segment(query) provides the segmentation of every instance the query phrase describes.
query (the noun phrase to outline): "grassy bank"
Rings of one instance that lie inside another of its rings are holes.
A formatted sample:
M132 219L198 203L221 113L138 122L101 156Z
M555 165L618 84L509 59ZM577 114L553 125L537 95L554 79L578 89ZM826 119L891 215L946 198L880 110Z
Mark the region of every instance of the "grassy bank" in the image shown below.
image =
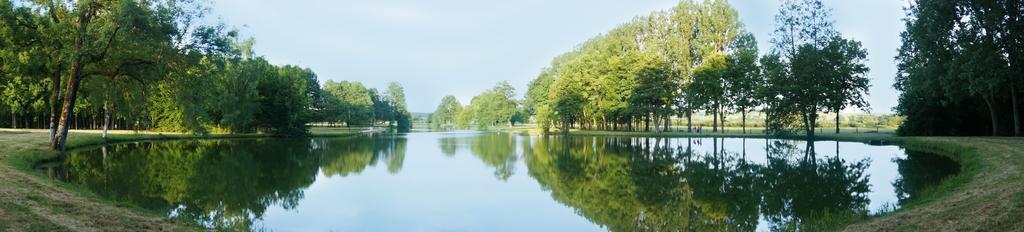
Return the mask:
M174 231L188 231L196 228L172 221L156 214L135 209L104 200L88 191L76 186L55 181L31 170L32 164L39 160L57 157L59 153L47 150L47 134L43 132L26 132L6 131L0 133L0 168L0 190L0 230L11 231L147 231L155 230ZM68 147L82 147L103 142L99 134L91 133L73 133L67 143ZM136 135L116 134L111 137L116 140L151 139L165 138L164 135L156 135L140 134Z
M846 227L847 231L1024 231L1024 171L1024 138L989 138L911 137L902 139L905 146L909 149L920 150L948 156L961 163L961 173L946 180L925 192L922 197L894 213L872 219Z

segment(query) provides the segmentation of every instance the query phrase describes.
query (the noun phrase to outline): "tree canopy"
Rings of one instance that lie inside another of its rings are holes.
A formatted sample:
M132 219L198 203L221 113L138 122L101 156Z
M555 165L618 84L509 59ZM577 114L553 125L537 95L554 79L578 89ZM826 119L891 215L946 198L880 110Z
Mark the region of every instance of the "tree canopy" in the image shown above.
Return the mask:
M849 107L868 109L865 97L870 86L865 63L867 53L858 42L840 37L833 25L830 10L817 0L785 0L776 19L777 28L771 42L775 45L767 56L760 57L756 38L744 29L736 11L726 1L711 0L707 1L682 1L670 11L660 11L636 18L579 45L573 50L554 59L528 87L524 108L544 131L560 124L563 132L573 128L605 130L626 130L665 131L672 128L673 117L686 117L687 130L692 131L692 115L699 110L713 118L712 131L718 131L729 114L739 113L745 130L747 114L756 110L767 112L776 132L785 132L795 128L804 128L811 137L819 113L837 113Z
M22 1L0 0L0 103L0 113L10 116L10 120L0 120L0 126L51 129L51 148L62 149L69 128L149 130L183 132L203 134L211 132L250 133L256 132L290 136L304 135L310 122L337 122L349 125L369 125L379 122L393 122L406 131L411 125L400 84L392 83L383 95L356 82L327 82L322 90L318 76L313 70L297 66L273 64L254 53L254 39L239 39L238 32L220 24L205 24L206 1L173 1L167 2L112 0L76 1Z
M935 1L912 1L907 10L906 29L901 35L902 45L896 58L898 70L894 87L901 92L896 111L908 118L898 131L905 135L1021 135L1020 109L1018 100L1022 82L1019 73L1024 72L1024 40L1023 3L1019 1L939 0Z

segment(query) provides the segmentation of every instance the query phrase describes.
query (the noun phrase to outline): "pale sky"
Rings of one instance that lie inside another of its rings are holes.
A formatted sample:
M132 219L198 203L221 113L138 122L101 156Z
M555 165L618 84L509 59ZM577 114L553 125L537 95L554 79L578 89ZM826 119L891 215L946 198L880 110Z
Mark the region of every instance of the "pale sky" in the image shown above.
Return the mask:
M291 64L312 68L322 80L350 80L383 90L389 81L397 81L405 87L409 110L413 112L432 112L443 96L452 94L465 104L475 95L501 81L508 81L516 87L521 98L529 83L554 57L570 50L576 45L635 17L675 6L678 0L527 0L505 1L457 0L358 0L213 0L213 16L256 40L255 51L275 64ZM869 54L872 84L869 100L873 112L889 112L896 104L897 92L891 87L896 70L893 58L900 43L899 34L903 29L903 0L824 0L833 10L839 31L846 37L862 41ZM769 41L778 4L776 0L730 0L746 26L757 37L762 53L770 49Z

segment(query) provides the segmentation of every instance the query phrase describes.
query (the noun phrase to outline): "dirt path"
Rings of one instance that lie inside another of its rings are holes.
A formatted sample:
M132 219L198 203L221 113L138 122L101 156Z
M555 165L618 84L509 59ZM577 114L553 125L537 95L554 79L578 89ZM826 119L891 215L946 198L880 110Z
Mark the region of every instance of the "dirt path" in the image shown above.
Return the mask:
M116 206L90 198L61 186L56 182L34 174L24 172L7 164L8 159L12 159L15 154L27 152L45 152L47 134L36 132L27 133L19 132L0 132L0 168L0 205L0 230L9 231L185 231L193 229L157 215L150 215L131 209Z

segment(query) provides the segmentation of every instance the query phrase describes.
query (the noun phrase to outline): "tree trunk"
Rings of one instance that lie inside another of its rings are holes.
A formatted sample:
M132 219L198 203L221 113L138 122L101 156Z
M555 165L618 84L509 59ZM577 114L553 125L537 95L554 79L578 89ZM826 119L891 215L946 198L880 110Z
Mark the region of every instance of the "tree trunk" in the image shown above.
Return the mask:
M17 118L16 113L12 112L14 111L12 109L11 118L11 126L13 129L17 129Z
M61 72L57 71L56 70L51 78L52 86L50 100L50 106L49 129L48 142L52 143L54 139L57 130L56 126L57 122L57 113L59 106L60 85L61 75L60 77Z
M814 130L816 126L817 113L815 112L813 113L812 113L808 116L809 120L810 131L809 136L812 139L816 138L815 137L815 132Z
M667 114L665 116L665 123L664 128L666 132L671 132L671 115Z
M657 114L653 113L652 113L650 117L652 118L652 120L654 132L660 132L660 119Z
M998 134L998 126L997 115L996 110L993 104L993 99L991 99L991 96L985 96L987 97L982 97L986 104L989 110L992 129L992 136L997 136Z
M109 101L105 102L104 103L104 113L102 138L107 140L108 136L108 131L110 127L111 115L111 102L110 104Z
M1016 85L1011 85L1011 101L1013 114L1014 126L1014 136L1021 136L1021 127L1019 107L1018 104L1017 89Z
M713 111L713 131L711 132L718 132L718 117L719 113L717 109L717 107L715 107L715 109L711 111Z
M835 118L836 130L836 134L840 134L840 118L838 110L837 110Z
M688 133L692 133L692 111L688 110L687 111L687 131Z
M645 114L644 125L644 130L645 132L649 132L650 130L650 125L651 117L649 113L647 114Z
M727 133L726 126L726 122L727 116L726 118L726 113L724 110L724 106L719 106L719 115L721 123L721 132L723 133Z
M809 120L807 113L801 113L801 119L804 125L805 135L809 137L813 134L813 130L810 125Z
M746 126L746 122L747 116L746 118L747 113L745 109L741 109L741 114L742 120L741 118L741 123L743 134L745 134L747 133Z
M764 114L763 127L763 134L768 134L769 132L769 122L770 122L769 118L770 116L765 112L761 112Z
M93 13L87 9L79 9L78 22L77 34L75 38L73 59L70 65L70 69L67 86L58 126L57 128L58 134L56 134L54 140L50 142L50 148L56 150L63 150L66 142L69 128L69 120L73 113L73 110L82 76L83 59L85 55L83 51L84 38Z
M77 60L72 66L71 75L69 78L66 92L57 130L59 134L56 134L54 139L50 144L50 148L56 150L63 150L66 142L69 128L70 118L73 113L73 109L77 96L77 92L81 81L80 74L80 64ZM81 43L81 39L78 39L75 44L80 47Z
M562 124L562 131L564 135L568 135L569 133L569 124L572 122L569 120L564 120L564 122Z

